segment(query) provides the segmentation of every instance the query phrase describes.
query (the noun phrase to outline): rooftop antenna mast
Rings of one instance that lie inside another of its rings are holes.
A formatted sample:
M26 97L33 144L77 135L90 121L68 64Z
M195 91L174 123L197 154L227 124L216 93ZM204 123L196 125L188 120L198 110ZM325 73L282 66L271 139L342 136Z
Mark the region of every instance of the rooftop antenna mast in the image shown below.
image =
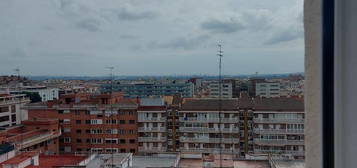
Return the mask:
M221 121L222 101L222 59L223 55L222 46L221 44L218 44L218 54L217 54L219 57L219 102L218 106L219 112L219 142L220 140L219 147L219 153L220 161L219 159L220 168L222 168L222 132Z
M114 120L113 106L112 101L113 97L112 99L113 91L113 71L114 67L108 67L106 68L110 70L110 97L109 101L110 105L110 117L111 129L110 134L111 132L111 140L112 138L111 147L111 167L115 167L114 164L114 149L113 145L114 133L114 127L113 123L114 125L113 118Z

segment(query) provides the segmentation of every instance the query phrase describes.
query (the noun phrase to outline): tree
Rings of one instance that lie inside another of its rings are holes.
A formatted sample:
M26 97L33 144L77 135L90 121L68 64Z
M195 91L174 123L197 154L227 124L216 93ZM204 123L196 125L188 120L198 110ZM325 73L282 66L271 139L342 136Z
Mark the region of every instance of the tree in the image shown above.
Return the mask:
M39 93L35 92L22 92L25 94L30 98L31 102L32 103L41 102L42 100L41 95L40 97Z

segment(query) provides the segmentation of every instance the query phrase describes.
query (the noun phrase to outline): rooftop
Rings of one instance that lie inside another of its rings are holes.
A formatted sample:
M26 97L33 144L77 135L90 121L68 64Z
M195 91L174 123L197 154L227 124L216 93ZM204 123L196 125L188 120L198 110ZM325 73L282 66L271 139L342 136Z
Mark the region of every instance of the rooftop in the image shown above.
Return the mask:
M144 167L148 168L152 168L169 167L174 167L177 160L177 157L175 156L133 156L133 164L132 168L144 168Z
M25 168L51 168L57 166L76 165L88 157L84 156L68 155L40 155L39 160L39 166L28 166Z

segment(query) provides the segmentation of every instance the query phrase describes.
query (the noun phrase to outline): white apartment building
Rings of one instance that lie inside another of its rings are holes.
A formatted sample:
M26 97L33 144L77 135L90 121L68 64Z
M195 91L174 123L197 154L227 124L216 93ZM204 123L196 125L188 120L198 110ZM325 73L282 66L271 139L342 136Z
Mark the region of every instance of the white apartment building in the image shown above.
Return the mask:
M221 92L221 97L224 98L232 98L232 84L231 82L227 82L223 81L222 83ZM219 83L216 81L208 84L209 97L212 98L218 98L219 96Z
M29 98L25 97L25 95L18 95L0 94L0 127L7 127L17 125L21 123L21 121L27 120L28 119L28 115L27 110L23 109L24 105L30 102Z
M261 97L280 97L280 95L281 87L279 82L258 82L260 83L256 83L256 96Z
M58 99L59 97L59 89L57 88L48 88L45 86L35 86L33 87L24 87L23 86L22 91L27 92L38 93L40 95L41 99L41 101L45 102L51 100Z
M181 153L194 153L215 154L219 153L239 155L239 117L237 107L237 99L222 99L222 111L219 113L218 104L218 99L184 99L180 109L178 112L180 117L179 119L180 123L179 131L180 135L180 149Z
M163 98L141 98L140 101L140 105L137 112L138 114L138 134L139 132L138 140L139 144L138 151L140 153L158 153L167 151L167 127L166 129L167 114L166 107Z
M304 145L304 121L305 115L303 102L292 98L271 98L259 99L259 98L255 100L254 123L254 154L272 154L278 157L288 159L304 159L305 146Z

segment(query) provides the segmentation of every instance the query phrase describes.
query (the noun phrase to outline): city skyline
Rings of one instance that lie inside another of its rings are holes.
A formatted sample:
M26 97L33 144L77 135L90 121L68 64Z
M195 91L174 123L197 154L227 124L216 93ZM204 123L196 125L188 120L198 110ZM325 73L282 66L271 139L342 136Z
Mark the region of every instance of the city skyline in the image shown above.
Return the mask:
M158 0L147 3L138 0L130 1L109 1L101 2L93 0L81 1L58 0L29 2L15 0L0 2L1 13L0 18L0 56L1 60L0 67L1 75L15 74L14 69L19 67L23 75L41 75L68 76L79 75L99 76L108 75L108 70L104 68L110 66L115 67L115 75L184 75L201 74L216 75L218 70L217 43L222 43L224 52L223 63L223 74L228 75L261 73L259 74L269 74L303 72L304 64L304 45L302 16L303 0L286 1L281 0L264 4L256 0L248 2L239 0L231 1L181 1L169 2Z

